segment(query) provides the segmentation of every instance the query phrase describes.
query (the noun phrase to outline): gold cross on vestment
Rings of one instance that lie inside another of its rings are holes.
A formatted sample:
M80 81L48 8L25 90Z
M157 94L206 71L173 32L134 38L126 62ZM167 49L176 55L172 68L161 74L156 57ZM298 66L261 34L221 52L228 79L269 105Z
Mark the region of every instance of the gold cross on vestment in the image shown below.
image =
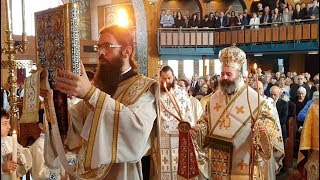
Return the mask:
M248 165L246 162L245 164L243 159L240 164L239 162L238 165L239 167L240 165L240 170L244 170L244 167L247 167Z
M217 112L220 111L221 105L218 103L217 102L214 108L216 112L217 110Z
M239 106L241 107L237 106L236 105L236 110L237 110L236 114L240 114L238 113L244 114L244 109L243 111L244 107L245 106Z
M231 125L231 118L229 116L229 114L225 116L220 119L220 128L221 130L222 126L226 128L226 131Z

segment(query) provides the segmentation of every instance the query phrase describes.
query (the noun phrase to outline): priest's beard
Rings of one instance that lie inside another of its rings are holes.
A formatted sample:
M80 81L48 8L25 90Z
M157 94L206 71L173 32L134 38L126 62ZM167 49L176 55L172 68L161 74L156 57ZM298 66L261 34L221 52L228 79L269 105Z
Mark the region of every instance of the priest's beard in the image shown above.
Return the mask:
M167 89L169 92L170 90L175 88L175 78L172 83L166 83ZM165 88L164 87L162 82L161 84L161 88L160 86L161 92L166 92Z
M96 74L94 78L94 85L99 89L112 96L113 96L120 82L121 69L124 63L120 55L116 56L118 57L115 57L109 61L109 60L106 61L110 63L104 64L99 64L99 66ZM104 55L100 55L99 60L102 59L106 62Z
M219 85L221 90L228 95L230 95L234 94L236 90L239 85L240 81L240 74L236 79L232 81L228 80L222 80L222 78L219 82Z

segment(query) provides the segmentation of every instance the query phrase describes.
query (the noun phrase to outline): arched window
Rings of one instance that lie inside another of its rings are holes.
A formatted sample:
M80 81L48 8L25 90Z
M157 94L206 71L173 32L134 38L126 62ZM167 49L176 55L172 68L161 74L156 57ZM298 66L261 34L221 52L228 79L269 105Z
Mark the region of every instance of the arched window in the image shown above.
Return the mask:
M56 7L63 4L64 3L60 0L25 0L25 20L26 20L25 24L25 28L27 35L31 36L30 35L34 36L35 34L35 30L34 13L40 11ZM12 18L13 34L16 35L22 35L22 7L21 0L12 0Z

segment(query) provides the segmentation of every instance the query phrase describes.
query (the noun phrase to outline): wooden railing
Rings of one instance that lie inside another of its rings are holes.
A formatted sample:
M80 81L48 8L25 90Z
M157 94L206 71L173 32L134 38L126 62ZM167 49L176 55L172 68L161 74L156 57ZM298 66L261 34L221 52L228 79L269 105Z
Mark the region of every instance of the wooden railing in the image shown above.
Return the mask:
M319 18L311 20L302 20L298 22L294 21L263 24L259 24L259 29L250 29L251 25L243 26L235 26L220 28L158 28L158 48L180 48L197 47L201 48L208 47L223 46L230 45L234 43L238 45L258 44L284 43L298 43L302 41L319 41Z

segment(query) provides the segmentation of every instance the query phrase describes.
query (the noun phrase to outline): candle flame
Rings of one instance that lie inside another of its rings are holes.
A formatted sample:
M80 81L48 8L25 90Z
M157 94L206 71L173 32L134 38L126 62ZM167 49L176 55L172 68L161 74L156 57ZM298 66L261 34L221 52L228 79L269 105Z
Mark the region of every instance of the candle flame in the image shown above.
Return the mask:
M256 71L257 68L257 64L255 62L253 66Z
M16 134L16 131L14 130L11 132L14 134Z
M166 82L163 83L164 88L167 88Z

